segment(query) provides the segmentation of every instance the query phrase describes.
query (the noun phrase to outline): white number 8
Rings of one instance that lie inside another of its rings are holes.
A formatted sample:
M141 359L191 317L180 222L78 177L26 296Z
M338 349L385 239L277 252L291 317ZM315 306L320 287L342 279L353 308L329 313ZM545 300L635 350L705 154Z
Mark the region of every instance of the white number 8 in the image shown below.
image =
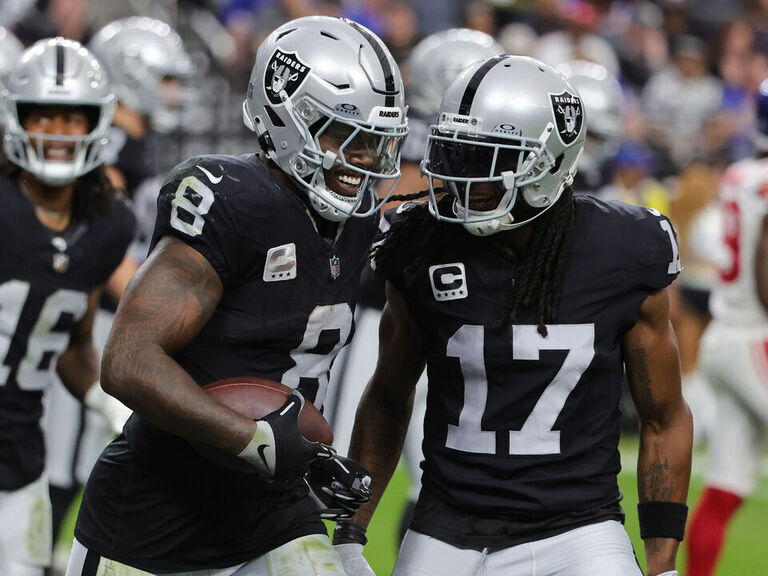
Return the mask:
M173 228L182 232L190 236L197 236L201 234L205 223L203 216L207 214L214 200L214 194L210 188L194 176L188 176L182 180L177 189L171 204L172 208L171 213L170 223ZM190 200L185 194L187 188L191 189L201 197L200 201L197 205ZM195 217L193 222L189 223L179 218L179 209Z

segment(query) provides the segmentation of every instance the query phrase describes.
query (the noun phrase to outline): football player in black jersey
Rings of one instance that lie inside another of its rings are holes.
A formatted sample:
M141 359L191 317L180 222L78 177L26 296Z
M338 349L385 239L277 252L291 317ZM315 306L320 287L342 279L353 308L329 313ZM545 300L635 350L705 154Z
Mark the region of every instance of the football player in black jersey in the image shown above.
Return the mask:
M209 575L344 575L344 563L362 560L362 547L353 543L334 550L302 476L310 468L308 482L329 507L349 515L368 494L366 473L335 456L329 448L304 440L295 424L303 400L323 407L332 360L349 339L360 274L377 227L379 205L373 186L385 179L394 184L399 174L399 147L407 132L401 78L394 60L380 39L351 20L312 16L288 22L269 35L258 50L243 110L245 124L257 133L261 155L194 157L174 169L161 189L151 254L131 281L120 304L104 354L102 379L107 389L136 411L119 437L103 452L87 483L75 531L76 539L66 575L89 576L114 569L183 574L204 570ZM211 382L239 376L257 376L278 381L294 389L284 407L254 423L211 399L200 387ZM200 455L188 441L207 444L241 458L255 467L252 475L229 470Z
M10 162L3 166L0 182L4 208L0 213L0 488L0 573L11 576L36 576L42 574L51 554L51 516L45 465L45 447L40 423L44 397L54 378L54 370L76 398L112 417L123 407L98 386L99 372L91 331L98 300L106 280L121 261L132 238L134 219L129 208L116 197L102 169L103 153L116 99L98 61L77 42L59 38L40 41L26 51L4 81L3 101L4 153Z
M349 454L372 472L372 499L349 522L337 524L334 542L365 542L365 528L396 464L408 422L414 385L426 363L428 375L422 489L393 574L397 575L612 576L642 574L625 531L618 487L621 378L625 368L641 421L638 469L639 510L649 575L675 575L675 555L684 531L692 444L691 415L681 396L677 347L669 321L668 287L680 270L675 234L668 220L655 211L573 194L570 187L585 137L584 109L576 88L557 71L535 59L503 55L472 64L447 89L436 125L431 128L423 166L429 182L429 203L406 205L383 220L384 239L374 248L375 269L387 279L387 302L381 319L379 362L359 407ZM371 575L363 569L347 576Z

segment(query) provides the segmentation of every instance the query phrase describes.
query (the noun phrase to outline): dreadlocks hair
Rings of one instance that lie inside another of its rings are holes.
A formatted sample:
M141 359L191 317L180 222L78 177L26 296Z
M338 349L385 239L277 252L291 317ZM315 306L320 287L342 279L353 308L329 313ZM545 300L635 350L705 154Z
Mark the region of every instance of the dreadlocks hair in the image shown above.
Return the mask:
M111 184L103 165L77 178L75 186L71 216L72 220L93 220L100 216L111 212L112 200L120 191ZM11 162L3 156L0 160L0 171L15 181L21 172L21 168Z
M503 315L497 325L497 329L504 329L526 309L535 305L539 334L547 336L546 324L555 321L560 301L562 274L567 258L569 241L575 213L572 188L566 187L555 205L531 224L533 231L525 252L519 262L517 276L505 302ZM430 215L426 203L412 207L403 213L403 217L394 223L384 237L385 241L376 245L370 255L385 267L388 257L401 251L408 251L418 255L402 270L406 285L412 285L421 274L433 263L442 260L445 256L469 255L476 249L489 249L488 239L473 236L454 224L438 221ZM454 200L452 195L446 194L438 199L438 209L442 212L450 208Z

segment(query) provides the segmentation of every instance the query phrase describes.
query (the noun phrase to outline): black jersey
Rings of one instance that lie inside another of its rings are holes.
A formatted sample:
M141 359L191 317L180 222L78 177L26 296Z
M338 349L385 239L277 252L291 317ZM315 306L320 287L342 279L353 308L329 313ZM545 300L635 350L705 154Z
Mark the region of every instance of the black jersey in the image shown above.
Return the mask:
M262 376L301 390L306 399L322 409L331 365L337 353L350 340L360 275L379 217L349 218L331 239L323 237L315 228L327 223L315 220L299 193L254 156L202 156L189 160L173 171L160 192L153 246L162 236L173 235L199 251L217 271L224 285L223 296L209 321L192 341L174 357L201 386L225 377ZM166 433L134 413L124 429L124 435L108 447L91 475L75 533L81 542L105 556L150 571L176 571L230 566L256 557L298 536L325 532L303 483L268 484L255 475L242 475L220 468L197 454L181 439Z
M575 198L576 210L556 321L548 326L548 337L538 334L534 310L527 311L509 328L497 328L517 272L511 261L456 226L456 235L464 235L472 250L434 263L407 286L402 271L415 256L403 251L377 263L377 268L403 294L410 312L426 333L429 387L425 428L422 492L424 498L476 517L503 521L503 528L473 540L466 523L445 522L446 514L416 516L413 528L461 545L491 546L529 540L603 518L622 518L616 477L619 470L620 401L623 371L620 339L634 324L645 297L666 286L677 276L680 267L674 230L667 218L650 210L579 195Z
M122 200L115 199L110 212L91 221L74 219L63 232L54 232L40 223L31 204L14 181L0 174L0 193L3 203L0 221L0 491L20 488L40 476L44 465L44 444L40 424L43 394L51 384L58 357L68 347L70 330L86 313L89 295L95 287L105 282L121 261L133 235L134 219L130 209Z

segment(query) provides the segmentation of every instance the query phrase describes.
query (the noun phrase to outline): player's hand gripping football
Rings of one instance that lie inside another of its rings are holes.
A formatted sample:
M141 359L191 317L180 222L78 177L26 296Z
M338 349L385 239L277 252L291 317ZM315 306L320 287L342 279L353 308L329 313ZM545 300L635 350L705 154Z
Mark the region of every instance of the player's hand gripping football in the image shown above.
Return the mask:
M238 456L256 468L267 479L279 481L287 481L300 477L306 473L311 463L318 459L330 459L334 454L333 449L323 444L310 441L303 437L298 428L298 416L304 402L303 396L298 391L292 390L283 406L256 421L259 427L248 445Z
M314 461L304 479L310 491L311 495L319 507L322 518L330 520L341 520L351 518L360 506L369 501L371 494L370 486L371 478L367 470L355 461L335 454L329 458Z

